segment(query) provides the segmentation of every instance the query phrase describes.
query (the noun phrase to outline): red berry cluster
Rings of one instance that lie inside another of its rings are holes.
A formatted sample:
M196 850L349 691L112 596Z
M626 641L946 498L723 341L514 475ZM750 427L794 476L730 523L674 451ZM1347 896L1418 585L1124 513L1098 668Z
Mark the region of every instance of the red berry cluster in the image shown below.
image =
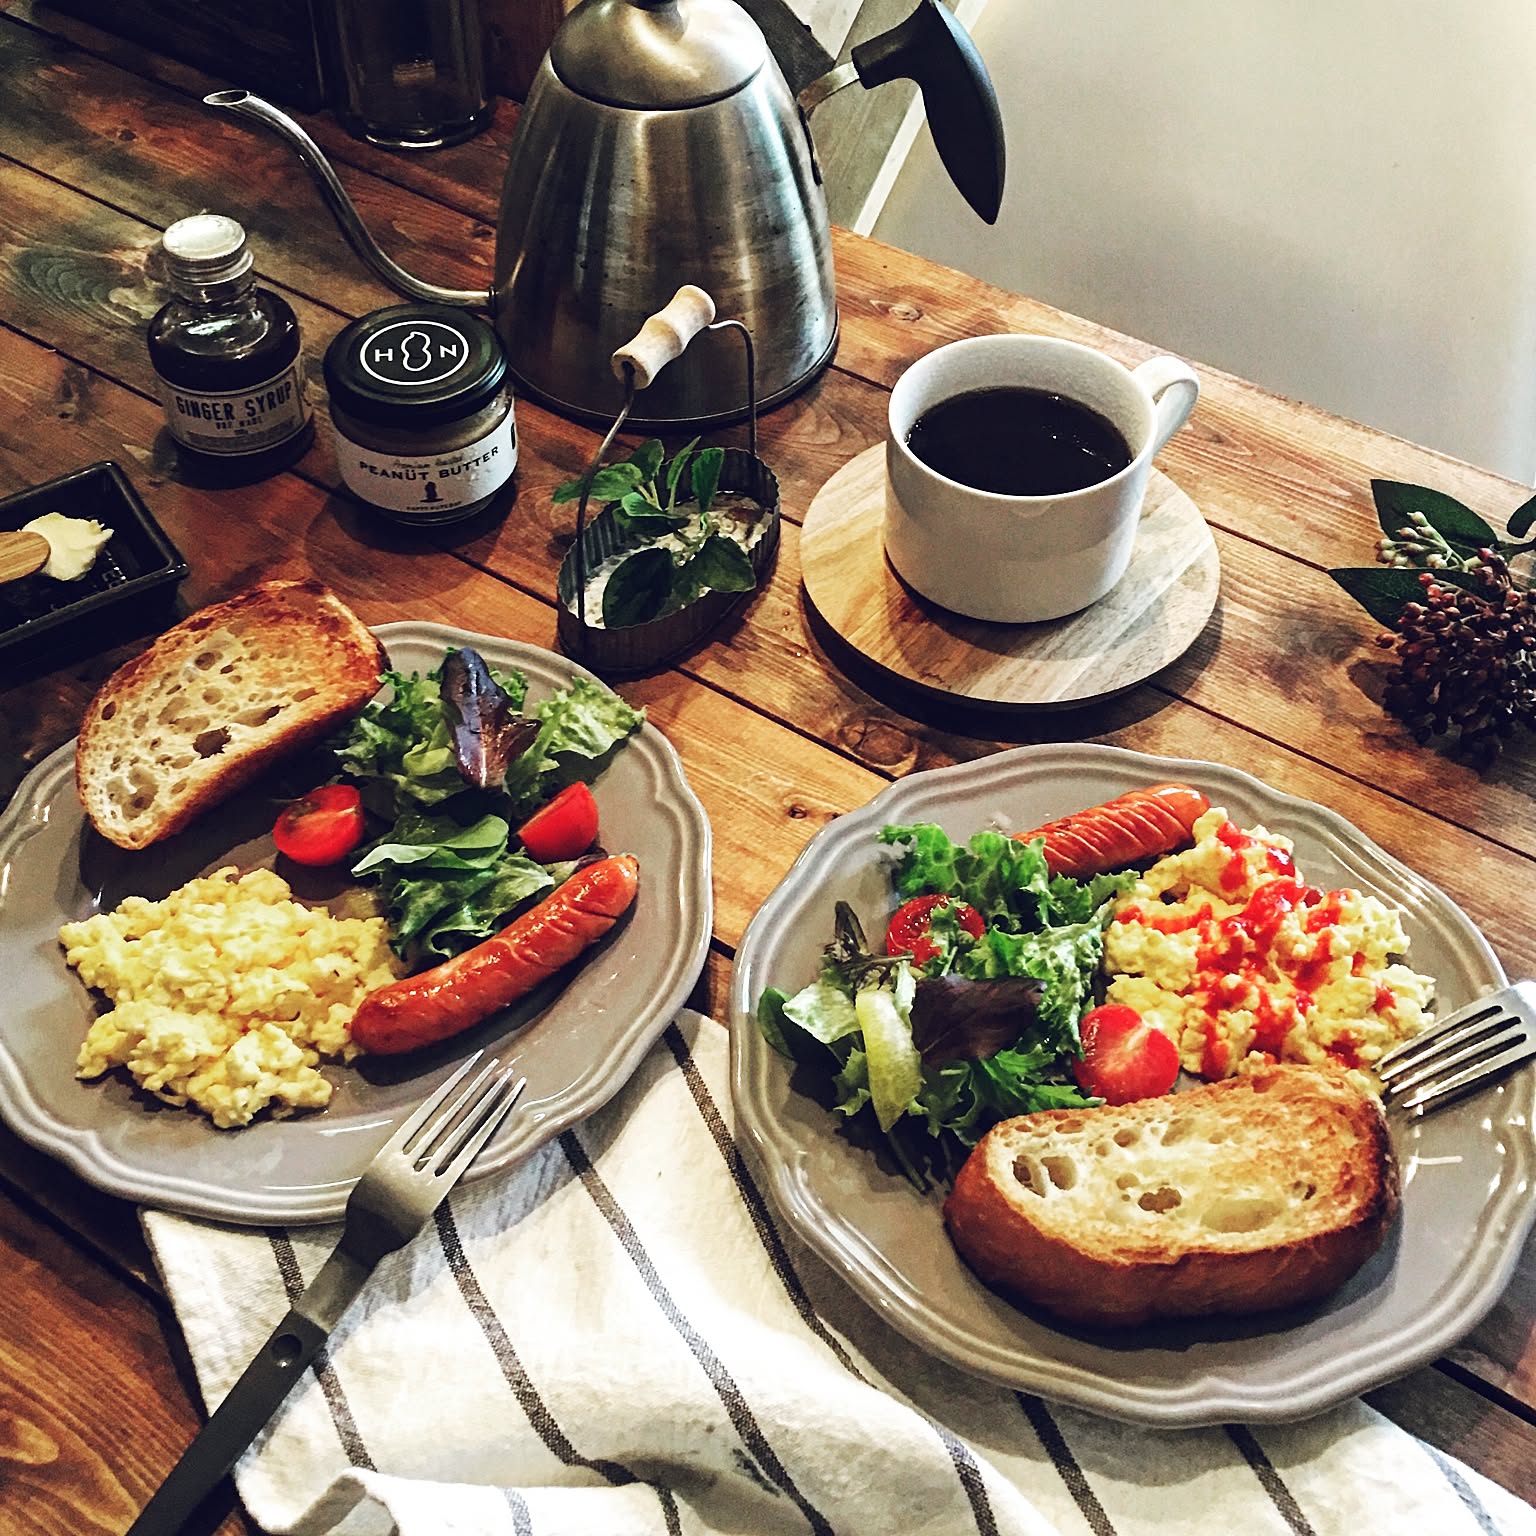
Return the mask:
M1406 604L1393 631L1380 635L1378 644L1397 648L1398 664L1388 675L1383 703L1423 744L1438 736L1448 738L1460 754L1482 767L1496 759L1503 742L1519 724L1536 730L1536 593L1513 584L1507 562L1493 549L1482 549L1470 571L1478 583L1478 591L1441 583L1432 571L1420 575L1425 601Z

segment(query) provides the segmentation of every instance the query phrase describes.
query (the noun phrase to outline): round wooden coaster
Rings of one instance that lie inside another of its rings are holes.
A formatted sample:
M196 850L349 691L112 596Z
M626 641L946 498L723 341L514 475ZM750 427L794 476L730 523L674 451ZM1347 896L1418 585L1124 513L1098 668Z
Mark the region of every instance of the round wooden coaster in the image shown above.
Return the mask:
M1130 567L1121 582L1099 602L1078 614L1047 622L1011 625L967 619L927 601L904 584L885 558L882 534L884 506L884 444L862 451L821 486L804 520L799 546L804 584L812 605L834 633L870 662L904 682L986 705L1030 709L1061 709L1096 702L1134 687L1179 658L1199 636L1214 609L1221 582L1215 541L1196 505L1164 475L1153 468Z

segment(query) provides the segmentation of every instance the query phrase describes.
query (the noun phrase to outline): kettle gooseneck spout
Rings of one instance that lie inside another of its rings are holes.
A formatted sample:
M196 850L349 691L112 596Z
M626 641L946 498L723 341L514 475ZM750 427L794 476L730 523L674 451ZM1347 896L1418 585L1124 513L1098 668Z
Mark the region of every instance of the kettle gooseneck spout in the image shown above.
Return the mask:
M221 90L203 97L205 104L268 127L288 143L304 163L354 251L377 278L414 301L486 309L493 305L490 290L451 289L417 279L389 257L365 227L352 201L321 150L306 131L288 115L261 98L243 90Z

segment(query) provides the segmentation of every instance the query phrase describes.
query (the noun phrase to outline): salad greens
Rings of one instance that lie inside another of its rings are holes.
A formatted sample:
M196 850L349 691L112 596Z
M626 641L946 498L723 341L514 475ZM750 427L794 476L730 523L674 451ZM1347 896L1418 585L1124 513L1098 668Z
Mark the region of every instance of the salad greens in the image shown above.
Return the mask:
M565 784L587 775L642 722L643 715L597 682L582 677L529 708L526 718L538 725L529 745L508 762L501 788L474 788L461 773L454 738L458 711L443 699L441 666L426 675L386 672L389 696L370 704L332 747L343 774L358 784L368 810L391 823L389 830L363 850L351 873L378 884L396 951L414 964L434 964L492 935L520 908L562 882L575 864L542 865L512 847L514 827ZM528 685L521 673L491 673L514 711L524 708Z
M892 880L899 898L944 894L975 909L986 925L979 939L965 930L954 902L934 909L927 935L936 952L919 967L909 955L871 955L855 914L841 902L818 977L792 996L769 987L758 1002L759 1028L773 1049L821 1075L831 1107L854 1123L870 1120L909 1178L926 1189L926 1170L949 1171L998 1119L1039 1110L1090 1104L1073 1082L1070 1065L1081 1053L1077 1021L1090 1006L1112 902L1134 882L1135 872L1096 876L1085 882L1048 874L1041 839L1026 843L986 830L959 846L934 824L884 827L879 841L899 849Z

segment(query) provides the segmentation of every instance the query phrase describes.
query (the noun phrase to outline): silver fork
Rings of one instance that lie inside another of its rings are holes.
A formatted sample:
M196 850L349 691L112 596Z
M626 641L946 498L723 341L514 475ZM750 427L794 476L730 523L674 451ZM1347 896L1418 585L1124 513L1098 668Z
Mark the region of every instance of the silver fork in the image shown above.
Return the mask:
M525 1086L525 1080L512 1081L514 1069L488 1059L468 1084L455 1093L478 1060L478 1051L435 1091L384 1144L364 1170L347 1203L342 1235L336 1248L203 1427L128 1532L128 1536L173 1536L232 1467L289 1393L382 1257L408 1243L421 1229L500 1124Z
M1384 1055L1372 1068L1383 1086L1385 1105L1420 1116L1462 1097L1536 1055L1536 982L1523 980L1457 1010Z

